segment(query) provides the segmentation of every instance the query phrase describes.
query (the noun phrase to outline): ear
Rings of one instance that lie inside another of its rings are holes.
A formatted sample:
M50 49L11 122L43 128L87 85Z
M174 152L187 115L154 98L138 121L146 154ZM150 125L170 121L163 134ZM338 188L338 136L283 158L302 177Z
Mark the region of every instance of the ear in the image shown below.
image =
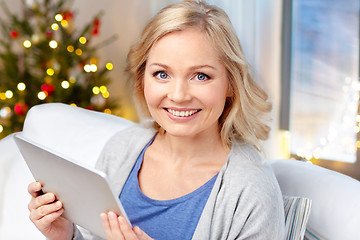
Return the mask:
M230 83L230 81L229 81L227 93L226 97L231 97L229 98L233 97L234 93L233 88Z

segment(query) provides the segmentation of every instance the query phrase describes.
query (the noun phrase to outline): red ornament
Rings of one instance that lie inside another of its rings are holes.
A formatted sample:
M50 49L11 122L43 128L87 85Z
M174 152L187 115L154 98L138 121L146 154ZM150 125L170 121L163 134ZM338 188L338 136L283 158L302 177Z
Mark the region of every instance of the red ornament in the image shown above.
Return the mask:
M100 22L99 18L95 18L93 22L93 25L97 27L99 27L100 23Z
M97 28L93 28L92 33L92 35L98 35L99 33L99 29Z
M95 18L93 21L93 24L92 35L97 35L99 34L99 30L100 22L99 18Z
M46 37L48 38L52 38L53 34L53 32L49 30L47 30L46 33Z
M23 103L17 103L14 108L14 112L18 115L23 116L21 115L25 115L29 108L27 104Z
M18 37L19 36L19 32L15 30L11 30L13 31L10 31L9 36L10 34L10 37L14 39Z
M64 13L63 11L62 17L63 15L63 20L69 21L70 20L73 18L73 13L70 11L65 11Z
M90 105L87 107L85 108L88 110L94 110L94 107Z
M41 86L41 90L47 93L48 96L51 96L55 90L55 86L50 84L44 84Z

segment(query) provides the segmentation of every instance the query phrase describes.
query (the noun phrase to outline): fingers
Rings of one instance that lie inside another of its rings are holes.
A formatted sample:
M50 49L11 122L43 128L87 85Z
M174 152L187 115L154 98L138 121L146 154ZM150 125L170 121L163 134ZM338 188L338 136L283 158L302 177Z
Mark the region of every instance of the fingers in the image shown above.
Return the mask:
M71 239L73 232L73 227L72 223L60 216L64 213L64 209L62 204L60 201L56 201L56 196L52 193L48 193L44 194L42 190L42 185L38 182L34 182L28 185L28 191L32 197L28 205L28 208L30 212L29 218L40 231L48 239Z
M33 222L37 221L37 224L35 225L42 226L48 226L56 220L63 214L64 210L62 207L61 209L60 209L56 211L45 215L41 218L38 220L33 221Z
M52 193L47 193L42 195L41 195L37 197L33 197L30 202L28 206L29 210L36 209L43 205L51 203L55 201L55 195Z
M152 240L154 239L149 236L137 226L136 225L133 229L133 230L135 233L137 237L137 239L142 240Z
M119 240L123 240L125 239L120 229L120 225L117 219L116 213L110 212L107 214L103 213L101 214L101 218L103 223L104 229L107 236L108 240L118 239Z
M34 194L30 194L33 196L29 204L28 203L28 208L30 212L30 217L29 215L30 220L38 226L42 225L41 226L50 224L58 218L64 211L61 201L54 201L57 199L53 193L48 193L34 197ZM29 194L30 192L34 193L39 189L37 185L39 183L34 183L29 185ZM41 190L41 184L40 187Z
M60 201L56 201L56 202L49 204L42 205L35 209L31 210L31 219L34 220L38 220L48 215L53 214L56 216L62 213L63 212L59 213L60 209L61 210L63 211L62 204ZM51 215L50 218L52 218Z
M38 196L43 194L42 189L42 185L38 182L33 182L28 185L28 191L33 198L34 196L34 198Z
M138 238L137 236L130 225L129 224L124 217L120 216L118 218L119 225L120 223L120 228L123 234L125 239L128 240L137 240Z
M129 224L124 217L121 216L117 217L117 215L113 212L109 212L108 214L102 213L101 216L104 226L105 231L108 239L110 240L114 239L123 240L136 240L138 239L135 233Z

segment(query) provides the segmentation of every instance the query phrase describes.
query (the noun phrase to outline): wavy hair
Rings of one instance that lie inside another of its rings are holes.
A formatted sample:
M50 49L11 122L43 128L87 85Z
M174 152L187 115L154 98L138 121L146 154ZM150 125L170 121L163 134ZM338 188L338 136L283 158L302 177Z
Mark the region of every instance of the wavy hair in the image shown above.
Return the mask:
M241 45L229 18L223 10L215 6L207 4L203 1L191 0L186 0L178 3L170 5L162 9L147 25L144 30L138 43L133 46L128 53L126 70L132 82L135 103L140 116L147 117L151 117L145 100L143 83L145 68L149 52L154 43L167 34L176 31L180 31L190 28L198 28L205 34L218 52L220 59L226 68L231 92L231 97L227 98L223 112L219 119L220 131L222 141L225 147L230 147L232 139L239 139L254 146L257 150L261 151L261 140L267 139L270 129L266 122L265 118L267 114L271 109L271 103L268 102L268 97L264 90L254 81L249 72L249 65L245 58ZM156 130L161 130L159 125L155 123Z

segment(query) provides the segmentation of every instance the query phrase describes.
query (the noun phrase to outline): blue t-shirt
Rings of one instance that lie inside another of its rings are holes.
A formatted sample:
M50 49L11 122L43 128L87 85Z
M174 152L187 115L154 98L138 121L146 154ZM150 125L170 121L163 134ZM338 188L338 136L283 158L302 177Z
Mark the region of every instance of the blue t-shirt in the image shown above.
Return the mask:
M120 199L132 225L134 226L138 226L151 237L157 240L178 240L192 239L196 227L216 179L217 175L216 175L201 187L186 195L175 199L167 200L155 200L146 196L141 192L138 181L138 173L141 167L145 150L151 144L151 140L143 150L139 156L134 167L129 176L120 195Z

